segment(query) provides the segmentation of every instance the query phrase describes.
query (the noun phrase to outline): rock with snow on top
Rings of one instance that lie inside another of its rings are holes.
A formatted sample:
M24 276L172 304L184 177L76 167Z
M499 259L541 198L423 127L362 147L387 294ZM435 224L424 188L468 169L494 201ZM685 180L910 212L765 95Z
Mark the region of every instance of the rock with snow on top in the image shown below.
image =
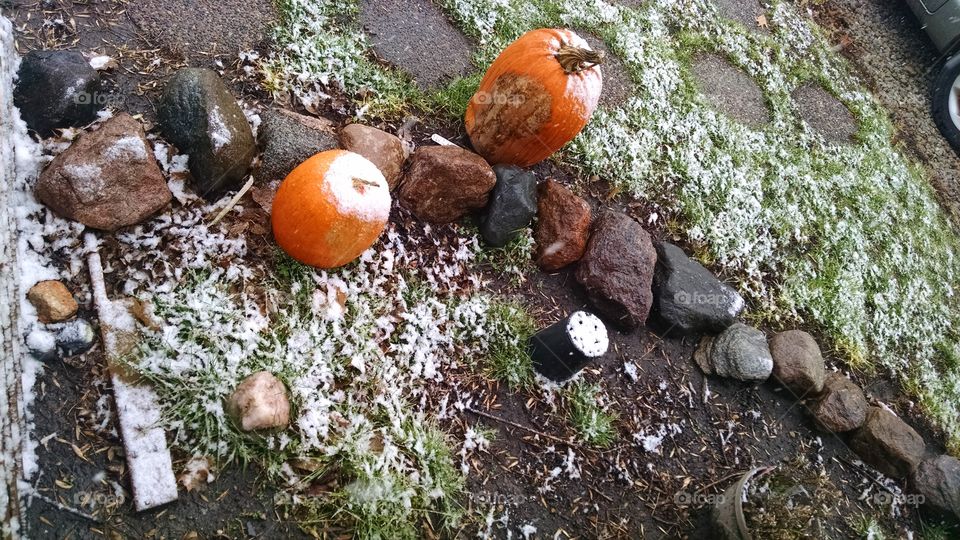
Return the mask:
M285 384L268 371L260 371L249 376L243 380L229 398L227 404L227 410L230 415L244 431L249 431L287 427L289 423L290 407Z
M35 189L38 198L58 214L93 228L109 231L141 222L169 204L172 196L139 122L125 112L110 119L95 131L83 134L65 151L55 158L40 176Z
M707 336L702 339L695 354L695 360L705 374L736 379L748 382L757 382L764 381L772 374L773 362L764 333L757 329L740 323L736 323L716 337Z
M386 179L391 191L395 189L399 182L406 157L402 141L396 136L374 127L358 124L350 124L341 129L339 136L340 145L343 149L354 152L368 159L378 167Z
M283 179L296 167L317 153L335 148L337 143L332 124L325 119L306 116L281 109L270 109L262 114L262 121L257 136L262 152L260 165L255 174L257 181L252 191L252 196L265 210L270 211L276 191Z
M57 358L57 348L55 335L41 328L34 328L26 337L26 345L29 353L38 360L46 362L52 361Z
M534 235L537 246L537 263L540 268L549 272L556 271L577 261L583 256L589 238L592 213L589 204L560 183L552 179L548 179L538 187L538 207L537 214L538 220Z
M419 219L434 223L447 223L455 221L472 211L483 207L487 204L490 192L496 184L496 177L491 167L478 155L456 146L428 146L419 148L414 154L399 190L399 198Z
M533 173L511 165L495 165L493 169L497 178L497 182L491 194L489 203L480 216L480 232L487 244L494 247L502 247L519 236L520 232L530 225L537 212L537 181Z
M861 388L846 377L838 373L831 373L825 377L823 388L821 392L813 402L808 405L810 412L813 414L816 426L821 430L833 433L839 433L851 431L860 427L866 419L866 413L869 405Z
M81 354L88 351L92 347L96 341L96 333L93 327L86 319L77 319L58 325L56 336L56 342L57 346L63 353L67 357Z
M924 497L924 504L926 508L936 513L944 515L952 515L954 519L960 519L960 460L948 455L940 455L923 460L911 473L910 484L912 489Z
M652 303L651 287L657 255L649 235L637 221L622 213L607 210L596 222L585 251L576 271L576 280L583 285L592 304L601 316L623 328L631 330L644 325L649 315Z
M662 242L657 245L658 260L653 284L654 308L657 315L672 329L685 333L697 332L712 333L721 332L734 323L745 304L742 298L734 289L718 280L711 272L689 257L678 247L670 243Z
M850 447L865 462L884 474L896 478L906 478L925 456L925 443L921 436L909 425L893 413L881 407L870 407L863 425L853 433L850 439Z
M161 134L181 152L189 155L189 165L196 191L207 199L215 199L226 191L239 188L243 182L257 153L257 149L252 130L241 108L219 76L213 70L198 68L184 68L177 72L168 82L158 107L158 120Z
M38 319L43 323L52 323L67 320L75 315L79 306L71 293L61 281L55 280L45 280L37 283L27 291L27 298L37 311Z
M809 333L799 330L789 330L775 335L769 342L770 351L774 362L773 375L778 382L793 393L798 399L808 395L819 394L823 389L825 377L825 364L819 347L815 339Z
M17 83L14 92L14 101L28 127L44 137L52 135L54 129L81 126L94 121L104 102L99 74L78 51L34 50L25 55L20 66Z

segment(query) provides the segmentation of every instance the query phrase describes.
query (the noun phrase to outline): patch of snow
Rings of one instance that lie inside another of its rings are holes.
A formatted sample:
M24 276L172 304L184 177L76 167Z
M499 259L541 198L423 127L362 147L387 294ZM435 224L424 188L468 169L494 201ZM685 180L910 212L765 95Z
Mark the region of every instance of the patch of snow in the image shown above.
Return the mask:
M113 142L109 147L104 150L104 155L109 159L120 159L124 158L139 161L144 161L147 157L147 149L145 143L139 136L132 135L120 138Z
M573 344L581 353L590 358L600 357L606 353L609 345L609 341L606 327L600 319L591 313L578 311L571 315L566 330Z
M324 184L329 191L337 205L339 211L343 214L355 216L366 222L378 222L385 223L389 217L391 202L389 187L382 173L373 163L356 153L344 151L332 161L324 177Z
M219 108L215 106L208 114L208 125L209 135L215 151L220 151L226 145L232 141L232 134L224 121Z

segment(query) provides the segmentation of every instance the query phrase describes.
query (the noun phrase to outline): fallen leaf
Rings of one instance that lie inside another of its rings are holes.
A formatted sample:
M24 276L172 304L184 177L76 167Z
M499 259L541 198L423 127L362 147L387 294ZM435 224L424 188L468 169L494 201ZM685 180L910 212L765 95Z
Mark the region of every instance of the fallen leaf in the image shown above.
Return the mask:
M760 14L756 19L757 24L759 28L768 29L769 27L768 21L765 14Z

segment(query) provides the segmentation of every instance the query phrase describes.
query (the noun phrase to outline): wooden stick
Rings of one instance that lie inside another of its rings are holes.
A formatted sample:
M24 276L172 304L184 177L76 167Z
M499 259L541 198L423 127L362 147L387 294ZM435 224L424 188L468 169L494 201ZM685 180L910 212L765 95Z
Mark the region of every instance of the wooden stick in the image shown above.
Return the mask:
M164 430L160 425L161 417L158 397L151 388L140 384L125 370L120 361L134 351L137 344L136 322L126 304L110 300L107 296L96 236L89 232L85 234L85 246L88 252L88 268L91 280L94 301L99 317L102 338L114 394L120 431L124 446L130 477L135 509L141 511L156 507L176 500L178 496L176 480L172 464L172 458L167 447Z

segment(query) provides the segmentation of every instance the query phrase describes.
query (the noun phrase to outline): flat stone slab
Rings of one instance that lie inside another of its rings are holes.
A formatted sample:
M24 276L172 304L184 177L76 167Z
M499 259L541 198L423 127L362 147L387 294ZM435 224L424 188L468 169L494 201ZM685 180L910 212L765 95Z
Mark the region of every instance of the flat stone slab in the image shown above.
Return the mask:
M205 59L204 66L209 62L209 56L200 53L235 57L241 51L252 49L269 38L271 29L277 18L274 2L259 0L131 0L127 10L133 20L153 41L169 50L192 58Z
M472 58L474 47L470 40L454 26L434 3L428 0L360 0L360 19L375 54L381 59L409 73L422 89L436 88L447 80L466 75L473 71Z
M700 54L692 62L692 69L700 90L711 105L739 122L752 127L759 127L770 122L771 115L763 93L753 78L742 70L719 56L712 54Z
M854 136L858 130L857 121L846 105L839 100L819 84L806 84L795 90L792 94L792 99L801 118L816 132L830 142L839 143L851 143Z
M633 84L625 64L616 54L609 50L604 41L595 35L576 29L576 33L586 40L592 49L604 51L605 55L604 61L601 67L603 86L600 102L600 106L612 108L622 105L626 99L633 95Z
M757 0L713 0L721 16L738 22L744 25L748 30L757 32L768 33L770 29L765 25L761 25L757 18L764 16L769 21L766 8Z

